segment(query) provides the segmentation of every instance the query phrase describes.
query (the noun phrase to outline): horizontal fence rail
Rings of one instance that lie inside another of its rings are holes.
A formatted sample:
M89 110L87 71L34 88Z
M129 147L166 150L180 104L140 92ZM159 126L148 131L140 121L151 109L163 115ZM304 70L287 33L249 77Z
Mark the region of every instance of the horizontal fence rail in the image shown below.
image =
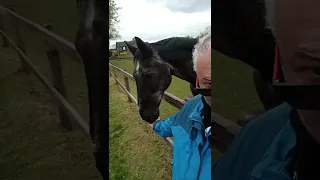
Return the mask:
M182 100L179 98L167 92L165 92L163 98L168 102L178 108L181 109L185 102L186 101ZM109 63L109 65L118 70L119 71L120 71L127 77L133 81L135 81L135 80L131 74L125 71L120 68Z
M62 51L66 52L69 55L77 62L81 62L81 59L73 43L64 39L60 36L54 33L50 30L25 18L11 10L8 9L0 5L0 34L3 38L3 47L7 47L11 46L14 51L18 54L21 62L21 70L29 74L30 70L36 78L44 85L51 95L58 108L58 113L60 120L62 126L68 130L73 130L73 122L75 122L86 135L88 137L90 136L89 131L89 126L87 122L66 99L67 99L66 91L64 83L60 58L59 52ZM44 42L50 47L46 52L51 71L52 78L53 82L51 82L44 74L40 72L38 68L30 59L26 54L26 50L23 39L21 35L20 28L21 25L31 28L41 34L45 36ZM10 24L13 24L13 30L14 30L17 42L15 42L12 38L8 36L4 30L4 15L10 15Z
M109 71L109 72L114 79L115 79L116 83L120 85L120 86L126 93L128 97L128 99L132 99L130 100L132 101L136 104L138 104L137 101L128 89L128 88L121 84L120 80L117 78L115 74ZM123 70L122 70L119 68L109 63L109 65L110 65L114 67L124 73L126 78L131 77L132 79L130 80L134 80L132 75ZM172 138L167 137L169 138L164 138L171 147L173 146L173 142ZM149 125L152 129L152 125L150 124ZM126 79L125 82L127 81Z
M214 112L211 112L211 117L214 121L215 123L213 127L212 128L212 133L213 137L212 141L213 145L217 150L221 152L225 152L227 148L231 143L236 134L240 131L241 128L242 127L232 121L226 119ZM126 87L120 83L119 79L116 76L116 70L120 72L124 75L124 79L126 83L126 78L135 81L135 80L131 74L114 65L110 63L109 64L109 73L112 75L116 82L124 90L128 97L129 102L130 100L130 99L137 104L136 100L131 93L128 87ZM176 107L180 109L182 108L182 107L185 103L185 101L165 91L163 99L167 101L167 102ZM110 72L112 68L114 71L114 73ZM171 146L174 142L170 142Z
M89 136L89 128L88 124L75 109L70 104L58 91L46 77L40 72L36 66L23 52L14 42L11 38L9 38L1 29L0 31L1 35L7 40L12 47L19 55L24 62L33 73L47 89L48 90L59 105L59 107L63 108L65 112L69 114L78 124L87 136L88 134Z
M72 57L72 59L80 63L82 62L80 57L75 47L74 43L71 42L56 34L42 26L12 11L4 7L0 6L0 13L3 14L5 13L15 18L28 27L33 29L46 36L48 40L47 42L49 46L50 45L53 46L64 52Z
M54 84L49 81L38 69L34 63L27 57L23 41L20 37L18 26L20 25L24 25L36 31L45 36L45 42L52 49L47 51L48 59L52 66L52 71L60 67L59 62L54 62L59 60L57 53L61 51L70 56L74 60L79 63L82 63L81 59L73 43L65 39L48 29L25 18L9 9L0 6L0 33L4 39L3 47L7 47L9 44L18 54L22 64L22 69L27 72L30 70L49 91L59 108L59 115L64 116L62 112L66 113L68 117L62 118L68 121L68 118L72 119L79 125L86 135L89 135L89 128L88 124L75 109L66 99L61 80L62 75L55 72L51 72L53 76L57 76L53 78ZM214 146L221 152L224 152L229 145L236 134L240 131L241 127L237 124L220 116L212 111L212 117L215 123L215 124L212 128ZM3 29L3 22L1 22L5 14L10 16L19 21L19 25L16 25L16 28L17 44L7 35ZM165 92L163 99L178 108L182 108L185 102L172 94ZM122 87L128 96L128 100L131 102L137 103L136 99L130 94L130 89L128 84L122 85L115 75L109 72L116 80L117 83ZM125 83L129 79L134 80L133 76L127 72L111 64L110 65L112 68L123 73L126 78ZM62 125L65 124L71 124L68 122L64 122L60 116ZM167 139L167 142L172 145L172 139Z

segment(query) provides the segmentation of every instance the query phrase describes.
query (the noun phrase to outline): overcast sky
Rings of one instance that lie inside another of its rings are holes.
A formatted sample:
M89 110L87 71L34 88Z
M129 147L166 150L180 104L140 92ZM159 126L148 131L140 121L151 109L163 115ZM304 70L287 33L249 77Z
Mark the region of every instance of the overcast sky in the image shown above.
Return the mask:
M166 38L174 36L184 36L188 35L192 36L196 36L207 26L211 25L211 0L116 0L117 5L122 8L119 11L119 32L122 37L118 40L111 41L110 45L114 44L118 41L130 41L135 35L145 41L154 42Z

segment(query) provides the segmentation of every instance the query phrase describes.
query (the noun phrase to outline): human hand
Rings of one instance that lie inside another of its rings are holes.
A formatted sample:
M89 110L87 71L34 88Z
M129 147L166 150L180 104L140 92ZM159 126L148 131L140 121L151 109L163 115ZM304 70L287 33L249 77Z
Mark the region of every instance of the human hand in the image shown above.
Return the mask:
M157 120L152 123L149 123L151 124L149 125L153 127Z

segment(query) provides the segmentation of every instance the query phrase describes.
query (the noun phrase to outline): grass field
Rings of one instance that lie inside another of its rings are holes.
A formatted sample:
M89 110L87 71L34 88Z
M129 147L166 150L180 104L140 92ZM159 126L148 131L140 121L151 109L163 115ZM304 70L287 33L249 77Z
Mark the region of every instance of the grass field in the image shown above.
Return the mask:
M33 79L30 80L19 74L19 76L12 76L10 72L6 81L16 83L7 87L6 92L2 91L1 96L7 97L7 101L1 101L3 110L5 112L7 121L0 122L1 126L11 126L5 130L0 128L1 145L0 143L0 154L1 158L0 163L0 179L28 180L47 179L59 179L63 180L72 179L98 179L99 175L94 166L94 162L92 158L92 150L90 140L86 139L81 132L76 131L72 132L65 132L60 126L55 113L55 107L51 106L52 102L40 84ZM75 34L77 24L76 1L68 1L60 0L50 1L32 0L28 1L16 0L0 0L0 5L14 5L16 12L40 24L48 23L52 23L55 27L54 31L61 35L67 39L73 41ZM68 100L87 121L88 118L88 108L86 83L82 64L75 62L66 55L61 54L61 59L65 84L67 90ZM47 57L45 52L49 49L44 42L44 37L37 32L26 27L21 27L20 29L26 46L27 54L30 58L49 79L51 79L51 74ZM15 35L12 29L12 20L9 16L5 16L5 31L15 40ZM1 55L0 66L0 70L7 69L8 67ZM25 92L16 92L14 91L26 88ZM20 65L18 61L14 61L16 66ZM3 80L1 87L6 84ZM8 123L14 120L16 123ZM36 95L29 95L32 93Z
M236 60L231 59L216 52L213 52L212 63L213 99L213 107L214 111L231 120L235 121L246 112L263 108L254 89L252 82L252 69L246 65ZM188 83L174 76L171 84L167 91L172 94L177 96L182 99L188 96L192 96L189 87ZM120 60L110 60L110 63L125 70L132 75L134 66L132 60L128 59L122 59ZM165 117L174 113L179 110L163 100L160 107L161 117ZM130 85L133 96L136 96L135 82L130 81ZM122 84L125 84L121 73L118 73L119 79L122 80Z
M213 51L212 56L212 87L213 91L212 96L212 106L214 111L231 120L236 121L238 117L242 117L244 113L255 110L262 110L263 107L254 88L252 75L253 69L238 60L229 58L217 52Z
M51 179L42 177L47 176L56 179L94 179L96 174L91 157L91 149L86 146L88 142L78 132L72 133L63 132L56 121L56 117L47 102L51 102L39 84L33 85L34 81L30 81L20 74L13 75L13 71L8 72L7 81L3 81L7 87L1 94L8 99L1 104L0 115L8 120L0 123L1 142L0 155L8 155L0 160L0 179L19 179L24 180ZM111 81L110 94L110 154L110 169L111 179L170 179L171 162L171 153L164 141L153 133L144 123L139 121L136 106L126 103L126 96L115 87ZM261 105L258 100L251 81L251 69L240 63L213 52L212 71L213 91L213 107L216 112L230 119L234 120L246 111L260 109ZM57 0L53 1L32 0L28 1L16 0L0 0L1 5L18 5L15 9L18 13L40 24L51 23L55 26L54 31L70 41L74 40L77 24L76 1ZM66 55L61 54L63 70L69 101L85 119L88 119L88 107L86 85L82 64L75 62ZM44 43L44 37L30 29L23 27L21 31L25 42L28 56L39 66L41 71L49 78L51 78L49 66L45 52L48 48ZM188 84L174 77L172 84L169 88L169 92L183 99L191 95ZM160 108L162 118L173 114L179 110L163 101ZM117 66L123 68L132 73L133 62L126 60L121 61L111 61ZM5 30L11 37L15 37L10 17L5 16ZM135 84L131 81L130 87L134 96L136 96ZM127 114L119 110L130 109L133 113ZM12 127L7 131L2 130L4 126ZM37 94L31 96L28 87L32 87L32 93ZM0 66L9 69L7 65L3 66L2 60ZM119 78L123 83L123 77L118 73ZM19 122L24 120L29 120L23 124ZM12 120L16 120L15 123L8 123ZM20 92L14 92L17 88ZM13 109L7 112L7 108ZM40 135L34 139L35 135Z
M93 165L93 161L91 153L91 144L89 140L84 137L83 133L77 130L73 132L67 132L61 126L56 113L54 104L50 96L40 82L34 77L18 71L20 64L18 58L12 50L0 48L0 82L1 86L0 91L0 157L0 180L54 180L58 179L63 180L75 179L79 180L98 179L98 174Z
M137 106L133 103L131 104L127 102L127 97L113 79L110 78L109 89L109 106L110 140L110 155L109 153L110 166L109 171L111 180L145 180L149 179L156 180L167 180L171 179L171 163L172 153L170 148L165 141L155 134L151 128L143 121L137 113Z
M188 83L182 80L175 77L173 77L172 82L168 90L169 93L173 94L182 99L184 99L188 96L192 96L191 92L190 92ZM162 101L160 107L160 116L161 118L165 118L176 113L179 109L171 105L167 102L166 101ZM110 60L110 63L125 70L131 74L133 73L133 65L132 60L128 59L123 59L121 60ZM130 80L129 79L131 94L136 98L137 98L137 94L135 82ZM124 79L122 74L118 71L116 71L118 79L121 80L121 83L124 84Z
M121 139L127 144L120 143L116 137L119 119L128 119L128 117L134 117L139 115L133 112L129 115L124 113L122 117L120 112L110 108L110 116L115 118L110 118L110 128L111 132L110 145L115 148L110 151L110 167L109 171L112 179L131 179L170 179L171 175L171 152L168 145L162 139L157 136L145 125L138 121L132 127L125 124L119 124L126 129ZM47 23L52 23L55 27L54 31L58 33L67 39L72 40L76 29L76 16L75 1L61 1L63 0L43 2L44 1L36 0L26 2L15 0L5 2L12 4L28 4L22 7L16 8L16 11L26 17L40 24ZM67 88L68 100L78 111L86 119L88 119L88 109L86 85L82 64L77 63L62 53L61 58L65 83ZM21 30L26 46L27 54L34 63L39 67L41 72L43 73L50 79L51 75L49 66L45 52L48 48L44 43L44 37L30 29L22 26ZM78 161L83 160L83 163L87 163L88 168L84 171L81 166L72 166L74 171L82 171L78 174L82 178L77 178L75 173L73 177L62 177L57 179L95 179L89 176L96 173L92 161L88 162L79 157ZM24 174L25 179L32 179L36 176L29 175L38 173L40 178L49 173L53 178L58 176L53 174L58 172L52 168L50 173L40 169L33 170L28 168L29 174ZM40 156L50 157L64 164L60 164L61 169L71 164L66 162L69 159L61 155L62 160L51 154L55 151L50 152L44 151ZM15 37L9 17L5 16L6 24L5 22L6 31L11 37ZM64 138L55 136L43 143L53 144L57 141L64 140ZM16 154L24 154L23 149L15 149ZM14 166L8 166L7 169L16 173ZM167 116L174 113L164 108ZM91 149L85 149L89 156L91 159ZM8 157L5 162L14 161L13 157ZM13 174L5 174L4 176L9 178ZM32 115L33 119L36 120L37 115ZM43 145L42 142L38 142L38 146ZM27 83L20 85L28 87ZM34 113L32 109L29 109L30 113ZM118 100L115 104L120 105ZM59 154L57 148L55 153ZM130 136L135 133L137 136ZM56 163L51 166L58 166ZM74 134L74 136L79 136L79 134ZM139 142L145 143L143 146ZM125 162L125 166L122 166L123 162ZM117 147L115 147L111 145L117 145ZM35 148L34 152L38 152ZM69 145L72 146L72 141ZM5 142L9 144L12 142ZM48 167L44 165L43 168ZM52 132L45 129L50 133ZM70 173L74 172L70 170Z

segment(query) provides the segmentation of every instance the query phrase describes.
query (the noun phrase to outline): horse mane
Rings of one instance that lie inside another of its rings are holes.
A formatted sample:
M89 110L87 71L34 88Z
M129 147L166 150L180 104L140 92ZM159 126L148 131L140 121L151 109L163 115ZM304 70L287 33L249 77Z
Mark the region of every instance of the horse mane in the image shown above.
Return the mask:
M192 51L195 45L198 41L197 39L193 38L175 37L171 38L164 39L154 43L150 43L151 45L156 46L157 46L158 49L179 49L190 50Z
M150 43L150 44L153 48L157 49L158 55L169 63L173 65L185 64L182 62L188 61L192 62L192 52L194 48L194 47L198 41L197 39L193 38L173 37L174 38L170 38L164 39L154 43Z

